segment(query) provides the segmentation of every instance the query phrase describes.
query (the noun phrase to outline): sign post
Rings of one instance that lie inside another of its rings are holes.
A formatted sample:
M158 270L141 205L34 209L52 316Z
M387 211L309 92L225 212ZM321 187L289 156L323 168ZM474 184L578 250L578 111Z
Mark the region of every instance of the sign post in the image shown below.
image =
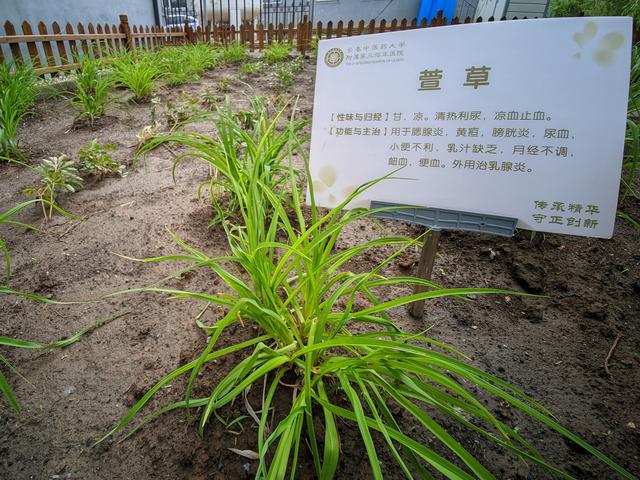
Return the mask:
M434 266L440 234L440 230L432 228L427 234L424 242L416 276L426 280L430 280ZM409 310L410 314L415 318L422 318L425 304L425 298L414 302L410 305ZM414 294L421 293L427 290L425 286L417 285L414 288Z

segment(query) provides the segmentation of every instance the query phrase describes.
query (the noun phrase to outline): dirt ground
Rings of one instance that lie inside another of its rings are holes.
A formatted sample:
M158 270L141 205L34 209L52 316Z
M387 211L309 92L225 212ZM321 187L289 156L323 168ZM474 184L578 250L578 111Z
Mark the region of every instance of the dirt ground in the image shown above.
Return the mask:
M612 240L520 233L510 239L449 231L442 234L433 280L447 287L491 287L546 294L543 298L484 296L469 302L444 298L427 304L424 320L413 319L401 308L393 316L404 329L415 333L432 325L431 336L469 355L474 365L508 380L548 407L563 424L633 472L640 473L640 266L639 232L619 219ZM0 335L45 342L63 338L99 320L127 313L71 347L58 351L2 350L30 383L10 374L9 380L24 411L19 415L0 405L0 479L183 479L253 478L258 464L227 449L256 449L256 425L249 419L243 422L244 432L229 431L218 422L212 422L201 439L183 411L171 412L121 443L118 436L92 448L93 442L116 425L134 402L162 377L199 354L207 339L193 321L204 305L188 300L168 300L163 295L131 294L100 302L51 306L5 296L0 299ZM211 256L226 252L226 238L219 227L206 228L213 214L206 202L197 201L196 185L209 177L207 165L190 159L177 170L175 184L171 175L174 152L161 148L149 153L126 177L87 182L83 191L61 197L61 206L88 219L82 222L56 215L42 233L0 226L0 237L6 240L13 259L12 288L60 299L92 299L106 293L154 283L180 265L140 263L124 257L145 258L179 251L167 229ZM150 105L130 104L127 93L119 90L105 120L95 128L72 128L75 112L62 97L41 101L19 133L29 160L65 153L76 158L78 148L93 139L118 146L114 157L131 167L137 132L150 121ZM615 478L608 470L585 453L503 404L489 403L491 408L514 425L550 460L581 480ZM232 77L230 94L235 104L247 104L246 94L276 96L264 74L238 83L238 66L229 66L207 73L201 81L158 92L163 103L181 98L195 98L216 87L221 76ZM549 478L546 473L526 465L454 425L450 431L500 479ZM370 479L367 454L353 425L341 424L343 453L336 478ZM36 176L27 169L1 164L0 169L0 212L25 200L20 191L34 183ZM349 227L338 248L390 233L418 235L421 228L401 223L368 220ZM308 60L290 94L300 95L300 116L312 118L314 63ZM168 284L195 291L216 292L220 282L201 270ZM413 274L420 254L417 248L387 269L386 274ZM180 398L185 382L176 381L162 389L153 405L163 405ZM385 478L400 478L401 473L387 452L380 458ZM204 376L212 385L234 361L229 359L207 369ZM349 266L356 271L371 269L384 256L380 251ZM36 207L21 212L18 220L41 225L41 213ZM313 477L308 452L302 452L300 479ZM619 333L621 339L609 363L611 378L603 369L607 354ZM243 405L234 405L223 414L230 418L247 413ZM623 210L640 218L639 203L628 201ZM414 433L420 441L432 447L437 442L418 429ZM210 307L202 321L213 323L222 312ZM252 334L250 325L229 332L237 338ZM402 424L413 430L409 418L399 418ZM248 398L258 410L258 394ZM193 127L208 133L207 124ZM284 405L290 400L285 395L277 401Z

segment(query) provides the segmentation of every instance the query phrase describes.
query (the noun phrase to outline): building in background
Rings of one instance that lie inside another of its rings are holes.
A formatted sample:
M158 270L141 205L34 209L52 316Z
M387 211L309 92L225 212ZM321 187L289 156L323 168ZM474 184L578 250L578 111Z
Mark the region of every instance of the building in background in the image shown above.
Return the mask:
M34 27L42 20L48 27L55 21L61 24L62 29L67 22L75 26L78 22L98 24L119 24L119 14L127 14L131 24L154 25L159 24L160 20L158 5L162 0L57 0L0 0L0 22L11 21L18 30L22 22L26 20Z
M479 0L475 14L475 18L481 17L485 19L492 17L498 19L504 17L511 19L515 17L520 18L541 18L546 17L549 9L550 0Z
M484 18L545 17L551 0L109 0L66 0L62 1L42 0L0 0L0 21L10 20L17 28L24 20L36 26L40 20L49 25L56 20L64 28L65 23L119 24L119 14L128 14L130 25L142 25L183 26L185 21L194 27L210 24L239 26L243 24L281 24L297 23L306 17L314 22L328 22L370 20L412 19L418 17L420 11L433 11L443 2L447 4L447 11L462 19L469 17L474 20L479 17Z

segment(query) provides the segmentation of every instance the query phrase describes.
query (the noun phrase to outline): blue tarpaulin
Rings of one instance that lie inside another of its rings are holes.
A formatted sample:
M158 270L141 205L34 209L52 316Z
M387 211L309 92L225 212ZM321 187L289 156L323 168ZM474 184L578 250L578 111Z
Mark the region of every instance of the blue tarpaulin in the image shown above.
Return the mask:
M456 7L457 0L422 0L418 15L418 22L421 22L424 17L429 22L437 16L438 11L443 10L443 17L447 18L449 21L453 18Z

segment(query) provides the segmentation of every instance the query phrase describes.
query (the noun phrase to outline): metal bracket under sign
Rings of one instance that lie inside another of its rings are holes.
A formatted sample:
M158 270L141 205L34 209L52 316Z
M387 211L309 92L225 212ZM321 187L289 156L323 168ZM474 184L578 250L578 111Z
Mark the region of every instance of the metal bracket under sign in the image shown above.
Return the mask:
M376 209L390 207L398 207L379 212L373 213L371 217L408 222L432 228L425 238L416 276L429 281L432 274L441 230L460 230L472 232L485 233L508 237L512 237L515 231L518 220L514 218L434 208L420 207L406 207L393 203L378 201L372 201L369 209ZM414 301L409 307L409 313L416 318L422 318L424 311L425 299ZM426 291L427 287L420 285L415 285L414 290L416 294Z
M438 230L461 230L465 231L492 234L507 237L512 237L515 231L518 219L514 218L434 208L422 207L407 207L392 203L372 200L370 208L375 209L389 207L400 207L396 209L391 209L381 212L377 212L371 215L372 217L409 222Z

